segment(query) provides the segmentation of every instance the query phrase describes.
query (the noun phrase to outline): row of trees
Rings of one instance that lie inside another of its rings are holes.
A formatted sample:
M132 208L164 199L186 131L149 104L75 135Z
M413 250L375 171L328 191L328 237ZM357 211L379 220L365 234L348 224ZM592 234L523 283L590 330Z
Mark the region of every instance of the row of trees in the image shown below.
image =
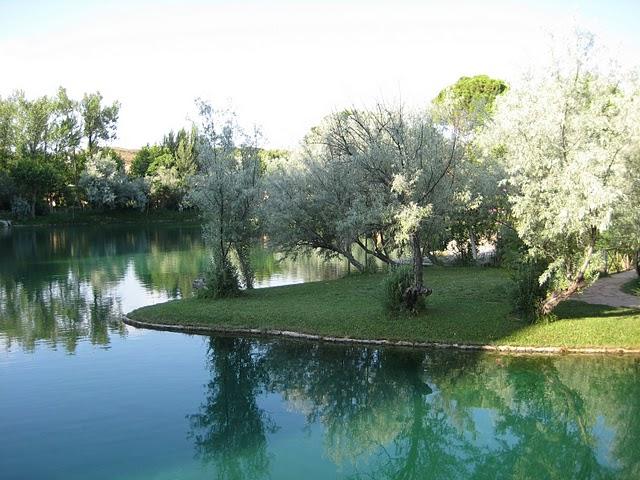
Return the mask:
M55 96L44 96L30 100L21 92L17 92L6 98L0 98L0 208L11 203L14 209L25 210L34 217L37 203L44 200L51 205L78 202L77 185L83 170L85 159L98 153L104 144L115 137L120 105L116 102L106 106L99 92L84 95L80 101L70 98L64 88L60 88Z
M59 205L88 204L96 208L198 207L205 221L205 236L214 253L209 285L219 292L237 293L238 279L231 257L237 258L243 285L251 288L253 280L248 248L260 235L268 234L273 246L292 256L310 249L345 258L358 271L368 267L353 253L358 249L388 265L410 252L413 275L410 298L429 292L423 281L423 256L439 261L435 253L453 243L464 259L475 260L481 241L498 242L501 255L515 263L529 286L524 296L539 314L546 314L594 277L594 253L603 248L634 255L640 271L639 164L640 125L639 88L635 76L607 66L596 55L592 35L579 32L562 52L553 52L548 68L535 70L508 89L505 82L484 76L465 77L441 92L427 109L412 112L403 106L379 104L369 109L350 108L330 115L308 133L295 152L271 152L260 148L260 131L244 131L230 112L218 112L200 101L201 127L168 134L161 144L141 148L127 173L120 158L102 147L114 137L119 104L104 105L99 94L85 95L81 101L71 100L62 88L54 98L26 99L21 92L0 101L0 200L34 215L37 202Z
M135 154L129 173L119 151L108 147L108 143L116 138L120 103L105 104L100 93L85 94L81 100L71 99L64 88L60 88L55 96L44 96L29 100L21 91L0 100L0 210L11 208L16 216L35 216L37 207L47 210L57 207L120 208L162 208L175 209L183 207L188 178L196 172L196 130L181 130L167 134L160 144L144 147Z
M423 284L423 253L435 258L435 252L444 248L450 240L457 239L459 247L476 255L478 241L495 233L503 201L498 181L500 170L496 162L473 155L471 141L478 126L488 114L500 89L486 98L482 94L488 85L506 85L486 77L479 77L470 82L479 94L469 101L447 90L430 112L409 112L404 109L379 105L373 110L346 110L328 117L305 137L299 150L289 155L267 159L261 158L257 134L246 135L231 116L215 113L209 105L202 104L203 121L199 161L204 170L193 178L190 200L203 212L206 223L206 235L214 251L214 263L221 272L229 269L229 253L237 254L244 284L251 287L253 275L243 253L258 233L267 233L273 246L292 256L308 250L319 250L327 256L344 256L358 271L367 268L354 254L356 247L389 265L405 250L411 251L414 271L414 293L419 294L427 291ZM222 275L233 277L233 271Z
M484 240L510 245L509 257L530 275L535 274L536 295L530 296L529 306L544 315L586 283L595 271L594 254L600 248L616 249L626 254L640 250L637 193L640 189L638 173L640 111L638 104L640 90L634 76L601 65L590 34L578 33L564 52L554 52L548 68L535 70L509 89L504 82L484 76L464 78L439 94L428 110L410 112L403 106L376 105L373 109L350 109L332 114L306 136L299 149L290 156L261 163L256 135L245 135L232 118L216 115L204 104L199 158L203 169L194 179L190 199L203 213L217 271L228 270L230 251L237 253L245 286L252 285L251 269L243 259L243 249L257 233L267 233L275 247L293 255L311 249L345 257L358 271L366 268L352 253L358 248L389 265L405 251L411 252L414 294L428 292L423 283L423 255L432 257L453 240L470 259L477 255L477 244Z

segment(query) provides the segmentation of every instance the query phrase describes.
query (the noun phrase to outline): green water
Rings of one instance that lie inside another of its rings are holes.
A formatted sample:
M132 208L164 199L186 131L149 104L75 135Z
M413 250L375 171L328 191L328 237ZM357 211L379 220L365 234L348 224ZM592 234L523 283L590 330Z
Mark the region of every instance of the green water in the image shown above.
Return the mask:
M121 324L119 315L139 306L191 294L191 283L205 256L197 228L106 228L26 229L0 235L0 479L270 479L577 478L640 478L640 359L627 357L507 357L454 352L352 347L235 337L204 337L134 329ZM266 250L257 248L254 254L260 286L335 277L344 272L344 263L323 264L317 257L282 263Z

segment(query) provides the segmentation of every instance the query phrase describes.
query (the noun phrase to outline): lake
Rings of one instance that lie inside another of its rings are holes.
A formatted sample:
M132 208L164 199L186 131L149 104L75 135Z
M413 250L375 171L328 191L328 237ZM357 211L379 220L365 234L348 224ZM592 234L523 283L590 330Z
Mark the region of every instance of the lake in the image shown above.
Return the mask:
M0 231L0 479L270 479L575 478L640 478L640 359L636 357L599 356L501 356L450 351L360 347L225 336L210 337L134 329L121 323L122 314L143 305L191 295L191 282L199 273L206 256L197 227L104 226ZM311 256L283 262L265 248L256 247L253 257L259 287L334 278L346 273L346 263Z

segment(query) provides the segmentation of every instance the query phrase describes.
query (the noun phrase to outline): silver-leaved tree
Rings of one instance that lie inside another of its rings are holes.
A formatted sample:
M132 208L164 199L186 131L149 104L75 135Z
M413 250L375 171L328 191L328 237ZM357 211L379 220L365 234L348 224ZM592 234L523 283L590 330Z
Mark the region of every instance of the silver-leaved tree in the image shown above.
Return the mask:
M516 231L529 248L529 255L547 262L548 267L539 280L548 284L549 292L539 306L539 314L548 314L563 300L568 298L586 284L591 260L599 237L614 225L614 214L625 201L623 186L628 182L627 159L635 150L637 131L638 90L632 77L624 74L603 60L594 47L592 34L578 32L562 44L562 51L553 51L547 68L535 70L498 99L494 119L487 127L488 150L500 153L508 173L508 187Z
M248 288L253 288L254 273L250 263L250 248L257 235L256 210L262 197L261 182L261 166L258 143L260 137L257 131L248 134L237 123L234 115L228 112L217 112L207 102L198 101L201 123L199 140L197 145L199 170L191 179L189 199L202 213L204 238L212 253L212 265L213 273L207 281L211 296L225 296L224 284L235 281L230 255L234 252L237 256L244 285ZM219 289L209 280L220 279ZM230 292L238 289L231 286Z
M286 249L318 248L330 253L344 255L358 270L364 267L351 254L351 246L356 245L385 262L391 263L390 253L407 246L412 254L413 276L412 294L417 295L429 292L423 285L423 230L434 209L434 204L447 204L455 177L454 173L465 151L457 129L439 125L428 112L408 112L402 106L390 107L380 104L370 110L351 109L331 115L306 137L300 157L274 176L270 186L268 203L271 214L274 240Z

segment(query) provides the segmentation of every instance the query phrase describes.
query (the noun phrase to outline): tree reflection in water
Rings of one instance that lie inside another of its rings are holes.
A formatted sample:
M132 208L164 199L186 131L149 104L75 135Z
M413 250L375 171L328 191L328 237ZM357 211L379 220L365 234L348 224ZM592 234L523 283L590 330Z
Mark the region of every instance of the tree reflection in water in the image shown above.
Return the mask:
M270 467L285 452L269 451L269 439L278 429L260 406L260 397L268 393L279 393L292 410L306 416L306 430L317 424L322 425L324 455L353 478L408 479L435 478L638 478L640 459L640 360L625 358L545 357L505 357L442 351L419 352L410 350L351 347L281 341L266 342L247 338L213 338L210 350L212 380L207 386L206 400L199 413L190 417L191 431L198 453L204 460L215 462L220 478L258 478L268 476Z
M269 458L267 454L267 434L275 432L275 426L267 414L258 407L256 397L263 392L267 377L263 355L258 351L254 342L246 338L212 337L209 346L208 358L213 377L206 387L205 401L201 407L199 412L188 417L191 429L189 436L194 440L198 457L207 463L214 463L220 479L254 479L267 477L269 469Z

